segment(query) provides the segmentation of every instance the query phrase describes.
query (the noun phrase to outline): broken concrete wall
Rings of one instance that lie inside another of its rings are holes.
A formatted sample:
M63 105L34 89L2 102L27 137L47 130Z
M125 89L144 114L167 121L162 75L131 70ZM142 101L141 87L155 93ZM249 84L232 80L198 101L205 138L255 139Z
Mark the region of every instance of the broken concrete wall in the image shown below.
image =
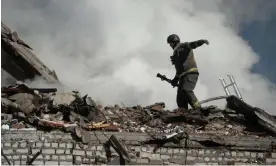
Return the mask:
M149 139L148 135L144 133L110 132L103 133L98 131L94 132L90 132L92 142L90 144L86 145L73 141L71 135L60 132L42 133L44 132L33 130L26 131L14 130L2 130L1 137L2 147L7 158L14 164L25 164L27 160L27 156L31 157L41 149L42 149L42 154L32 163L36 165L45 164L49 165L64 164L72 165L73 164L95 164L95 162L101 163L103 164L107 162L106 154L103 143L113 134L125 144L131 159L131 163L148 164L155 164L159 165L166 164L212 164L244 164L248 163L263 164L276 164L276 152L273 148L274 146L275 138L265 138L249 137L245 138L235 137L227 137L228 143L231 144L235 144L235 146L229 147L208 147L191 140L198 138L196 135L191 135L189 139L178 145L167 145L161 148L154 153L153 152L154 147L147 145L140 146L140 143L145 140ZM116 157L117 153L112 149L112 157ZM2 156L2 164L8 164L3 157ZM200 139L210 139L210 136L205 136Z
M1 87L7 87L11 85L14 85L15 84L17 80L12 76L4 70L1 68Z
M31 79L35 77L36 76L41 76L46 80L52 83L57 83L59 82L57 77L54 71L51 70L44 64L31 52L32 48L22 41L18 36L16 32L12 32L7 26L2 23L1 24L1 39L2 43L1 48L1 68L3 69L13 77L17 80L23 81L23 80L27 79Z

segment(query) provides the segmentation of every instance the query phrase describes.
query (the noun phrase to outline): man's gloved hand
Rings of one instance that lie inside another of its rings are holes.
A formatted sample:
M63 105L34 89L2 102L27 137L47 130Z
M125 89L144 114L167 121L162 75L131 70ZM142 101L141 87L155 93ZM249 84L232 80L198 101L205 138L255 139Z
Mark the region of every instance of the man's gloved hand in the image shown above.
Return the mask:
M177 86L179 79L178 77L174 77L175 78L171 81L171 85L174 87Z
M207 40L202 40L202 42L208 45L209 45L209 41Z

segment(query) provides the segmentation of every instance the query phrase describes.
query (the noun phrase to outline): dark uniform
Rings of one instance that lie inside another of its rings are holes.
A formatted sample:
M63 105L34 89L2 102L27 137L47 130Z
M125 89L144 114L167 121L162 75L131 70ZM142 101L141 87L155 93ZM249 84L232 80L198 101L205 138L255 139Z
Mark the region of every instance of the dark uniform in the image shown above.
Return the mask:
M194 90L198 80L199 73L196 62L194 57L193 50L194 49L198 47L203 45L204 43L208 44L208 40L197 40L199 41L192 42L180 43L180 42L173 46L174 51L172 57L171 55L171 59L176 69L176 75L174 79L172 81L172 85L177 83L179 80L179 84L177 92L177 104L179 108L183 108L188 109L188 103L194 109L198 109L202 108L198 100L193 91Z

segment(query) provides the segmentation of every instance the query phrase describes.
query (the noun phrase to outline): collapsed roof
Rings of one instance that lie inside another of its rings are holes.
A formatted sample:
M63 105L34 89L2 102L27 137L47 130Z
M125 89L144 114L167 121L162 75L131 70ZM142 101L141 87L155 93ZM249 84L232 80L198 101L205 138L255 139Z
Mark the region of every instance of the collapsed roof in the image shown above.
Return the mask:
M23 81L23 80L35 78L33 77L37 76L41 76L46 80L49 82L54 83L58 83L59 81L57 76L54 70L51 70L32 53L32 48L28 45L22 40L21 40L16 32L12 32L6 25L1 22L1 39L2 43L1 48L1 61L2 59L1 68L3 69L9 74L17 80Z

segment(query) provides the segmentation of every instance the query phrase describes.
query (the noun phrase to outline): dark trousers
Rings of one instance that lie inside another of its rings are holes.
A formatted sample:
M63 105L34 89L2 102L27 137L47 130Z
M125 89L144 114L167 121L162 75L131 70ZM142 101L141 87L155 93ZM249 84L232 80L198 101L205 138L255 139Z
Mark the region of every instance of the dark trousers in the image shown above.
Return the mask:
M200 107L200 104L198 100L193 91L194 90L197 83L198 78L199 74L188 74L180 78L179 82L179 86L177 92L177 104L179 108L183 108L188 109L188 103L194 109L196 109Z

